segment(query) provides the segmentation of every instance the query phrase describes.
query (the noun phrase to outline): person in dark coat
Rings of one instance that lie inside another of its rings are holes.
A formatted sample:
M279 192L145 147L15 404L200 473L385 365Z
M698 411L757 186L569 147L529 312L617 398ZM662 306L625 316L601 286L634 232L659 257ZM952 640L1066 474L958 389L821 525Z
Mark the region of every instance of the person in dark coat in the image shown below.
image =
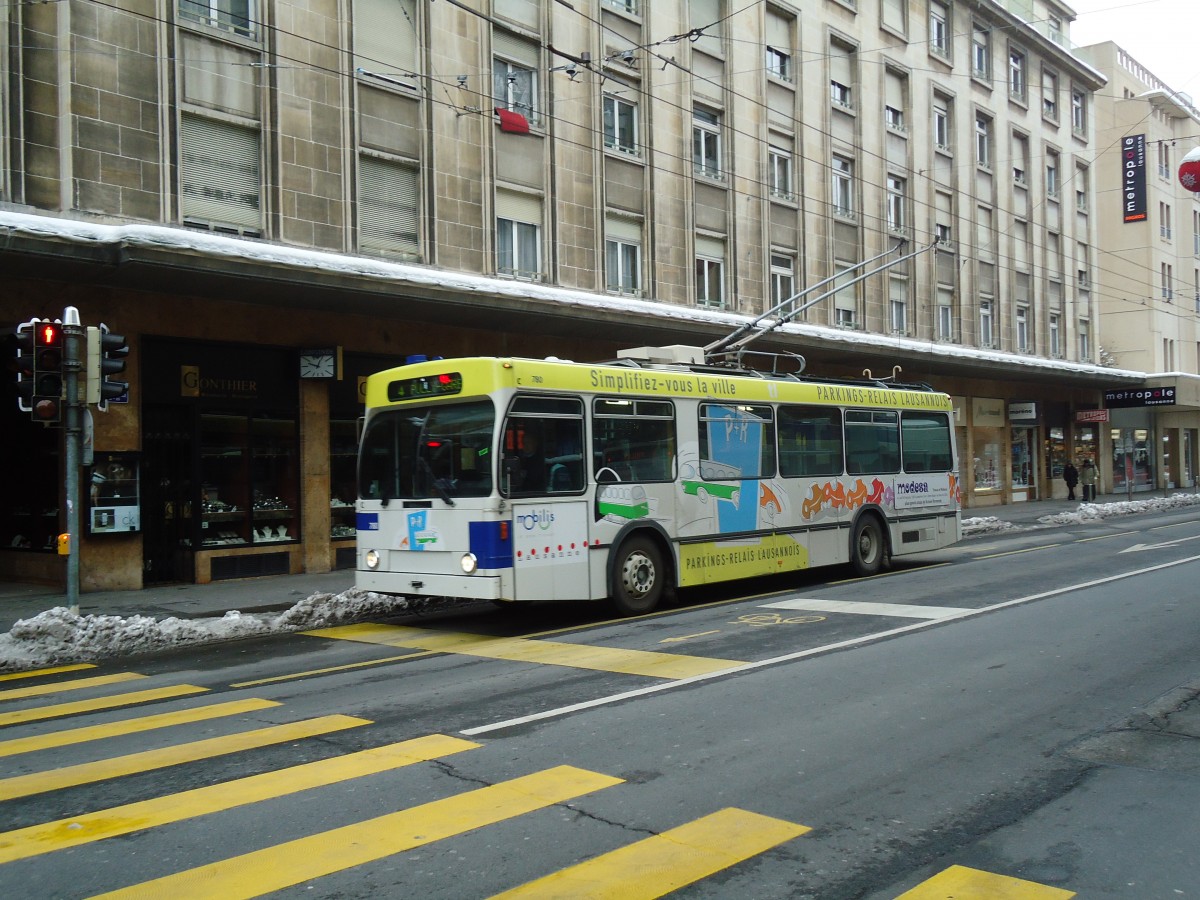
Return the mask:
M1068 489L1068 500L1075 500L1075 488L1079 480L1079 474L1077 469L1071 461L1068 460L1063 470L1063 477Z

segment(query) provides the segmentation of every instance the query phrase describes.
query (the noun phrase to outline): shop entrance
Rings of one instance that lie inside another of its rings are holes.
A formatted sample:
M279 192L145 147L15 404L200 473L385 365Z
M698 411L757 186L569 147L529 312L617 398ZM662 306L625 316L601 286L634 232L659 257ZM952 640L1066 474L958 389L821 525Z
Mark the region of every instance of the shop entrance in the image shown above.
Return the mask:
M1019 502L1036 499L1038 475L1037 470L1036 440L1037 428L1013 427L1011 437L1011 470L1012 502Z
M147 585L194 581L194 561L190 543L193 487L193 447L196 441L194 418L191 408L177 407L147 407L144 412L143 454L144 468L142 485L143 499L143 582Z

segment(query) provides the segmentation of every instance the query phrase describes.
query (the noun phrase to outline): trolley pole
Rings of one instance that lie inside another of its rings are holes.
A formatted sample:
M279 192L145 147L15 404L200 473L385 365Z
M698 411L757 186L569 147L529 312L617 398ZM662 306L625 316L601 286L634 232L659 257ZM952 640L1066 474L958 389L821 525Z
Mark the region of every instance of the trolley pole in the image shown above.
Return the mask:
M66 581L68 607L73 614L79 613L80 559L80 460L82 425L82 407L78 382L85 363L82 353L86 333L80 323L79 310L74 307L66 307L63 314L63 373L65 384L65 491L67 515L66 520L68 547Z

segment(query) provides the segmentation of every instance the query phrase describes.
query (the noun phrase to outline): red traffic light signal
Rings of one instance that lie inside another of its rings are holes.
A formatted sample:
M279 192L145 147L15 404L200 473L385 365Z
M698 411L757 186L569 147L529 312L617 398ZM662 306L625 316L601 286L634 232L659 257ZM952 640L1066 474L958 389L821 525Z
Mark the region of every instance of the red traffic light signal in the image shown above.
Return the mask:
M60 423L62 416L64 377L63 372L64 355L62 327L60 323L36 318L17 326L18 361L18 403L21 410L31 413L33 420L49 425Z

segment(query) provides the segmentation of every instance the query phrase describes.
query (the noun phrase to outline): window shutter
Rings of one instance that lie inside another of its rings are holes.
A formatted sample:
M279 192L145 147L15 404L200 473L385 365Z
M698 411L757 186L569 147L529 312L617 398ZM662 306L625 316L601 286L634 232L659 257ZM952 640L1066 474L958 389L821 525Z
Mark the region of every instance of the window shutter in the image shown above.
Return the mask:
M183 218L222 223L255 230L262 228L260 136L257 130L186 114L181 117L181 167L180 206Z
M359 243L361 248L396 252L412 255L420 255L419 186L418 168L414 165L387 162L369 157L360 157L359 217Z
M606 235L609 239L627 243L640 245L642 240L642 225L640 221L631 218L618 216L608 216L606 220Z
M533 44L509 32L500 30L493 30L493 49L494 53L535 70L539 67L538 51Z
M725 257L725 242L722 238L711 237L703 235L696 235L695 240L695 250L697 256L723 261Z
M414 0L353 0L355 65L377 74L396 76L415 72L417 67L417 18Z
M790 22L781 13L768 9L766 16L766 36L768 45L789 55L792 55L792 42Z
M496 217L538 226L542 226L543 204L542 198L539 196L502 188L497 188L495 198Z

